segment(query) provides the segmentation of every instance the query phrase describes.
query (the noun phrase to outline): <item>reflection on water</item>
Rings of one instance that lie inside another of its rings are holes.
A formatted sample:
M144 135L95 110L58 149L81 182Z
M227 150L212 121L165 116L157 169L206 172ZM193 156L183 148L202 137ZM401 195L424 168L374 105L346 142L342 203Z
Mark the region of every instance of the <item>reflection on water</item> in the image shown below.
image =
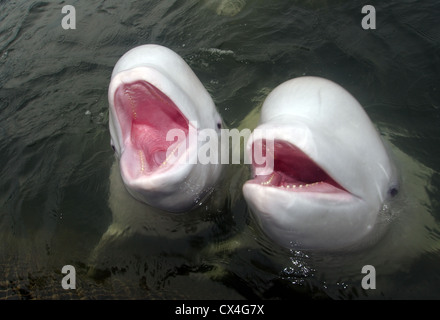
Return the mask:
M154 1L90 1L76 4L77 30L64 30L61 26L61 3L20 0L0 3L0 298L291 298L439 298L440 210L437 195L439 191L440 121L439 35L435 28L440 7L435 1L415 2L390 1L377 5L377 30L365 31L360 27L362 3L355 1L236 1L228 0ZM143 43L159 43L178 52L194 70L210 93L228 127L239 127L246 116L260 104L270 90L288 79L303 75L323 76L339 83L359 100L393 150L402 175L402 191L388 213L389 230L377 243L360 251L331 253L309 252L280 248L264 235L256 224L241 195L241 185L250 173L245 166L231 166L213 196L192 213L173 215L152 210L135 202L120 189L118 207L122 220L116 220L110 178L114 157L109 145L107 91L111 71L118 58L130 48ZM67 264L75 265L77 272L77 290L68 292L61 288L61 267ZM362 290L363 265L374 265L377 273L376 290Z

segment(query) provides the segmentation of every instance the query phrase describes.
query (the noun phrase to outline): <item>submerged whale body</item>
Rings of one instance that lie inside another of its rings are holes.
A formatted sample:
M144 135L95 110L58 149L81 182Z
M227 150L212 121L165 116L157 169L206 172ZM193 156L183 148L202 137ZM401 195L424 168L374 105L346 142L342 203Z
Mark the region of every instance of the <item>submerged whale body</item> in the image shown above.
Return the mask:
M156 208L172 212L180 212L190 210L208 194L221 173L221 165L212 163L202 165L193 160L197 158L198 143L182 145L178 145L179 153L174 152L175 137L167 138L167 134L174 129L182 132L187 139L189 130L210 129L220 132L222 121L209 94L197 77L181 57L170 49L157 45L144 45L132 49L122 56L114 67L108 92L109 106L109 123L111 138L111 143L119 161L120 171L125 186L133 197ZM182 158L184 161L170 161L170 155Z
M398 183L396 170L378 133L358 101L340 86L328 80L315 77L300 77L281 84L270 93L263 104L259 124L248 141L246 151L250 159L255 148L266 148L266 153L273 156L273 171L257 174L260 165L253 160L252 166L254 177L243 185L243 194L251 210L256 216L264 232L271 238L283 246L310 249L339 249L358 245L374 232L378 215L385 201L398 193ZM258 129L260 135L255 134Z

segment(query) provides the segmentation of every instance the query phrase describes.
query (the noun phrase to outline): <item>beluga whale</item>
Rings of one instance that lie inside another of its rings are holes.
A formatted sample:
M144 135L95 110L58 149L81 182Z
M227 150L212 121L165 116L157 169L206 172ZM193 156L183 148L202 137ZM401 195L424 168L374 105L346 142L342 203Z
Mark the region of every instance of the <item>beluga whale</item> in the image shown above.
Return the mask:
M251 159L255 149L266 150L266 157L272 155L274 164L268 169L257 171L264 165L252 158L252 178L243 185L243 195L250 209L264 232L277 243L288 248L324 250L343 250L357 247L367 240L372 241L376 232L384 228L378 226L378 217L385 203L396 195L399 189L398 173L392 155L361 105L354 97L338 84L323 78L306 76L292 79L283 83L270 92L263 103L259 125L255 128L246 145L246 154Z
M153 207L170 212L182 212L190 210L208 194L221 174L222 165L214 162L201 164L197 160L199 145L204 140L197 135L203 129L213 130L218 134L210 139L219 139L222 125L222 120L211 97L195 74L183 59L171 49L158 45L147 44L132 49L123 55L114 66L108 91L109 109L109 124L112 146L119 161L120 173L125 187L134 198Z

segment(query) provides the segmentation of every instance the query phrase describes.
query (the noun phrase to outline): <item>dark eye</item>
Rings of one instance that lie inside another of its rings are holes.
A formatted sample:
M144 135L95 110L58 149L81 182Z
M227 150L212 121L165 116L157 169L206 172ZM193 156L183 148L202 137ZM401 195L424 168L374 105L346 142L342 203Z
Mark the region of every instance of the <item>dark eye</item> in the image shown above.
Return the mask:
M388 192L391 197L395 197L398 193L399 192L398 187L394 186L390 188Z
M221 122L218 122L217 124L217 128L220 129L221 129L222 125Z
M112 144L111 146L114 152L116 152L115 146Z

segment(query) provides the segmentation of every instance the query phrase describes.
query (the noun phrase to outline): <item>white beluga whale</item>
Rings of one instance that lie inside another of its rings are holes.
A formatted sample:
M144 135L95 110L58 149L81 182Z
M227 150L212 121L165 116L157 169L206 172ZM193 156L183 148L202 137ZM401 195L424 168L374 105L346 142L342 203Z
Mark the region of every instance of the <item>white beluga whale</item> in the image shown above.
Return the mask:
M157 45L143 45L130 50L121 57L114 67L108 92L109 108L109 123L112 145L119 160L120 173L127 189L133 197L154 207L171 212L183 212L191 209L207 195L221 174L221 164L214 163L200 164L197 160L199 146L203 139L198 139L198 131L204 129L211 129L218 133L215 139L219 138L222 120L215 107L213 100L195 74L182 58L170 49ZM196 133L194 143L189 143L190 132ZM169 133L174 131L184 134L183 139Z
M392 198L398 191L398 174L389 153L376 129L358 101L344 89L335 83L318 77L300 77L288 81L280 85L269 94L263 104L259 124L252 134L246 146L247 154L251 159L255 149L266 150L266 156L273 155L273 164L271 168L258 172L263 166L253 159L253 178L243 185L243 194L251 210L256 216L263 231L271 238L285 247L292 248L335 250L356 246L376 232L375 227L378 215L387 199Z

